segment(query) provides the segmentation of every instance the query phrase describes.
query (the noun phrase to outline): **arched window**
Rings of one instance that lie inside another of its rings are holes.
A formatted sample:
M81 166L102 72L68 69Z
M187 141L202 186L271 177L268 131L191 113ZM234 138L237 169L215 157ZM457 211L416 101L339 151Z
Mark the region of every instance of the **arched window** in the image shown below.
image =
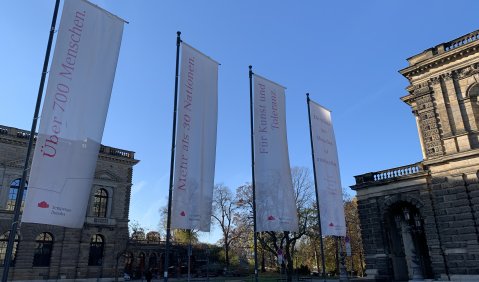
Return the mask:
M145 269L145 253L141 252L140 251L138 258L139 259L138 263L138 267L139 273L143 273Z
M126 252L124 255L125 263L124 268L124 272L130 274L128 275L132 275L133 263L133 254L130 252Z
M102 264L103 253L104 247L104 240L102 236L98 234L96 234L91 237L90 245L89 260L88 265L93 266L101 266Z
M467 96L470 100L473 116L472 118L474 119L477 126L479 126L479 98L478 100L479 92L479 84L476 84L471 87L470 87L468 91Z
M50 264L50 260L52 251L53 243L53 237L50 233L44 232L43 232L36 237L36 244L37 244L35 249L34 254L33 266L49 266Z
M10 187L6 210L12 211L15 209L15 205L18 193L20 187L20 183L21 179L19 178L11 182ZM23 194L22 201L21 210L23 210L24 203L26 195L28 185L26 181L25 185L25 189Z
M479 84L476 84L472 86L469 90L468 96L471 97L477 97L479 94Z
M8 241L10 231L6 232L0 236L0 262L3 267L4 264L5 257ZM15 264L16 253L17 247L19 240L18 234L16 234L15 237L13 250L11 259L10 266L14 266Z
M96 191L94 198L93 210L95 218L96 217L106 217L107 215L108 194L108 193L105 189L101 188Z
M154 272L156 273L158 270L157 255L155 253L151 253L149 259L148 264L148 268Z

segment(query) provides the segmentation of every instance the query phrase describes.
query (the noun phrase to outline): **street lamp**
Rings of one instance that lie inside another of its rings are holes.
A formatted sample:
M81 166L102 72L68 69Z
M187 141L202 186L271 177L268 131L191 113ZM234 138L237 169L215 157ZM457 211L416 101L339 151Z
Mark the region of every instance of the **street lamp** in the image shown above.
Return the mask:
M396 227L399 229L401 226L401 219L402 219L400 215L398 214L394 216Z
M416 228L420 228L422 225L421 219L420 215L416 213L414 216L414 220Z
M410 219L409 209L406 207L404 207L403 210L403 214L406 221L409 221Z

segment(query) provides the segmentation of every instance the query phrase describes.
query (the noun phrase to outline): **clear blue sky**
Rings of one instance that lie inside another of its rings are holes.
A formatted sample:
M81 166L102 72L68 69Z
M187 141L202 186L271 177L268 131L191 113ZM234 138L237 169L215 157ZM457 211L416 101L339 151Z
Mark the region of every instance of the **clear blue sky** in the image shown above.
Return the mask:
M354 175L410 164L422 160L415 122L410 108L398 99L406 94L407 81L397 71L407 66L407 58L439 43L448 41L479 28L479 2L474 0L442 1L435 0L351 1L256 1L251 0L233 1L180 1L96 0L95 3L130 22L125 28L111 101L102 144L134 151L140 162L134 170L130 217L150 230L155 230L160 220L158 210L166 204L169 176L176 40L176 31L182 31L182 39L221 63L219 70L219 116L215 183L224 183L232 189L251 180L248 64L253 65L254 71L287 87L287 122L289 149L291 165L312 168L305 93L309 92L312 99L332 110L343 186L354 185ZM25 129L30 129L55 0L0 1L0 63L0 124ZM216 241L217 233L204 234L204 240Z

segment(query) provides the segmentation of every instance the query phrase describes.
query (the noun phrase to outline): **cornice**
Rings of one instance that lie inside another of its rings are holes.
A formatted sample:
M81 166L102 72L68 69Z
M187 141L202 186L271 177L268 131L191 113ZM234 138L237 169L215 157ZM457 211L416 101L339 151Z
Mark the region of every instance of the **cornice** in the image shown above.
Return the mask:
M409 93L409 94L401 98L402 101L410 105L416 99L421 97L434 91L434 86L438 84L442 81L446 82L452 80L459 80L467 78L471 76L479 74L479 62L474 62L462 67L445 72L430 76L426 79L416 83L409 85L406 89Z
M479 40L475 40L457 48L449 51L445 51L444 53L436 55L432 57L419 62L413 65L400 70L399 73L405 77L410 80L413 76L417 76L425 73L430 70L450 63L475 54L479 54Z
M424 165L428 166L432 166L443 165L449 163L453 161L466 159L475 157L479 156L479 149L473 149L468 151L460 152L450 155L445 155L441 157L432 159L425 160L423 161Z
M124 157L115 156L107 154L101 153L99 153L98 158L100 160L101 160L120 163L130 165L135 165L140 162L136 159L132 159Z
M101 145L98 157L98 159L120 163L131 165L136 165L139 161L134 158L135 152L125 150L103 145ZM27 131L11 127L0 125L0 143L7 144L20 147L26 149L31 134ZM34 137L33 147L36 143L36 134Z
M7 137L0 136L0 143L1 143L18 146L26 147L28 143L28 139L11 138Z

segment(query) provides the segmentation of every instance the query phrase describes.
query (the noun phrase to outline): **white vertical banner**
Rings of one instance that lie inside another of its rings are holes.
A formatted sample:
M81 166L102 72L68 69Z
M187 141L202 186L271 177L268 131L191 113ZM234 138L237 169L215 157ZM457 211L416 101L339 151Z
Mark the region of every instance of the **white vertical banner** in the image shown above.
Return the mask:
M285 88L258 75L254 75L254 151L255 157L254 170L255 174L256 216L257 231L298 231L297 209L294 195L287 143L285 108Z
M23 222L41 223L76 228L82 227L84 221L102 137L114 79L123 30L123 20L86 1L78 0L66 0L64 5L45 96L29 180L25 206L22 217Z
M331 117L331 112L318 104L310 100L309 102L310 114L314 159L316 171L317 189L321 220L322 235L346 236L346 227L339 167L337 150L334 132Z
M179 85L178 108L178 118L176 138L174 177L171 216L171 228L194 229L208 232L210 229L216 153L218 102L218 63L185 43L181 43L181 65Z

